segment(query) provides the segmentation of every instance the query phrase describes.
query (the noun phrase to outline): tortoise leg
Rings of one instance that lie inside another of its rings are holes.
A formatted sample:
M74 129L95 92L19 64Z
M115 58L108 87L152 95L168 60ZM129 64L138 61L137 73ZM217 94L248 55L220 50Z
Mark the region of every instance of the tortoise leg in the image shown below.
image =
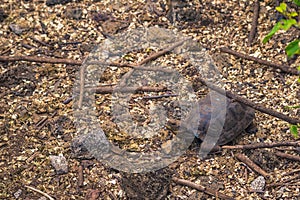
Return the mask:
M255 123L253 122L251 122L247 128L245 130L247 133L252 134L256 133L258 130L258 129Z

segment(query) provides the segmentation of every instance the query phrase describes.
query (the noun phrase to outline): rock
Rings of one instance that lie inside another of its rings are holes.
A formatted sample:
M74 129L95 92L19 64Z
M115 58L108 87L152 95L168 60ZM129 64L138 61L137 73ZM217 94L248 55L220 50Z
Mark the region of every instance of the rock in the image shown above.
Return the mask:
M250 187L252 191L255 191L260 192L264 190L265 184L266 182L264 177L262 176L260 176L258 177L252 181Z
M20 35L26 30L22 28L18 25L16 24L10 24L9 27L12 32L18 35Z
M19 189L14 193L14 197L17 199L19 199L20 195L21 197L22 192L22 191L23 190Z
M57 174L63 174L68 173L68 163L65 157L61 154L59 154L59 156L50 155L49 157L51 162L51 165L54 167Z

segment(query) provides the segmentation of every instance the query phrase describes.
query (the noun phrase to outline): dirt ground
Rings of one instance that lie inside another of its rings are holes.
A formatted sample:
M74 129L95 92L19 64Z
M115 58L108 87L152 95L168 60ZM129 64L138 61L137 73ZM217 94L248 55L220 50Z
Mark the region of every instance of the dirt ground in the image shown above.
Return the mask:
M248 46L248 37L252 21L254 1L242 0L198 0L174 1L172 7L164 0L46 0L24 0L20 1L2 0L0 7L0 56L35 56L74 60L73 64L21 61L0 63L0 199L130 199L122 182L125 176L120 170L114 169L90 156L78 153L74 147L74 140L79 134L74 122L74 82L78 79L79 63L89 56L94 48L102 45L105 38L112 38L138 28L157 27L168 29L193 38L212 58L221 75L223 87L254 102L292 117L300 117L300 108L290 109L286 107L299 105L300 94L298 76L286 73L268 66L220 52L220 47L227 47L233 50L276 63L282 63L294 68L299 66L300 58L287 60L284 49L288 43L299 36L299 30L293 28L289 31L276 34L266 45L261 42L276 22L278 15L275 11L276 1L270 0L261 1L256 35L252 45ZM290 132L288 123L272 116L257 111L255 120L258 130L255 134L243 134L228 145L263 143L298 142L298 145L242 150L225 149L204 159L200 158L197 153L200 143L196 139L185 153L168 167L172 176L184 179L237 199L300 199L300 168L299 161L280 156L282 152L300 158L300 142ZM167 128L160 131L159 135L145 140L133 139L114 123L111 105L113 98L111 94L95 94L97 116L107 137L121 148L132 152L149 151L161 148L175 133ZM168 107L173 97L169 97L139 101L142 97L165 95L166 91L152 92L135 93L129 106L134 120L144 123L148 120L150 107L158 101ZM220 199L219 195L212 195L171 181L163 199ZM131 69L124 67L112 67L107 69L99 82L103 86L113 86ZM253 184L262 175L237 158L238 154L244 154L268 174L261 188L256 190ZM189 71L185 75L193 74L189 65L169 54L158 61L182 72ZM123 57L129 63L137 63L160 48L154 48L136 52L131 52ZM68 170L61 173L55 170L50 158L61 154L66 158ZM150 188L141 179L136 180L142 182L138 188L141 192ZM199 99L207 89L196 91ZM126 179L135 178L130 176Z

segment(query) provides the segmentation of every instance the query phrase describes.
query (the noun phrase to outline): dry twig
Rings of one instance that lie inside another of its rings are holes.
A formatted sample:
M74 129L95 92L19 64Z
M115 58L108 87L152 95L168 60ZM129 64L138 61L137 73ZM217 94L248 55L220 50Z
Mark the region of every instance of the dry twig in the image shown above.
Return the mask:
M122 77L123 81L122 80L118 87L117 85L112 91L130 92L136 91L138 91L133 89L127 90L129 89L124 88L125 84L125 81L132 75L134 71L138 69L147 70L147 68L141 66L144 64L156 59L157 58L169 52L175 48L183 44L187 39L186 39L178 42L177 42L173 45L172 46L163 48L162 50L152 54L144 59L136 65L125 65L133 68L132 70L128 72ZM84 76L85 66L82 66L80 72L80 85L79 98L78 107L81 108L82 106L83 97L84 85ZM96 62L89 62L86 64L97 64L97 60ZM103 92L104 87L99 90L99 93ZM118 66L124 66L122 64ZM169 72L173 72L175 71L170 71L169 69ZM117 64L115 63L110 63L113 64Z
M150 55L144 59L136 65L135 66L132 70L127 73L122 77L123 81L121 81L120 86L121 87L123 87L125 83L125 82L134 72L136 70L139 68L141 68L142 65L147 63L158 58L159 57L171 51L177 47L181 45L186 41L189 39L189 38L175 43L171 46L169 47L165 47L161 50Z
M98 94L110 94L114 92L118 92L118 91L126 93L127 92L160 92L167 91L167 87L160 87L162 86L156 87L149 86L133 87L124 87L122 88L114 86L105 86L103 87L87 88L87 90L92 91L93 91Z
M188 186L192 188L196 189L207 194L214 196L218 199L218 198L228 200L233 200L234 198L224 194L212 189L213 188L208 188L198 184L196 184L190 181L173 177L172 179L175 183Z
M13 47L10 47L8 48L2 52L1 51L0 55L3 55L10 51L12 48Z
M78 178L77 183L78 187L82 187L84 182L83 170L83 166L80 164L77 170L78 172Z
M0 61L4 62L8 62L25 61L33 62L44 63L61 64L79 65L83 64L82 63L82 61L79 61L70 59L66 59L52 58L48 57L32 56L0 56Z
M86 65L82 66L81 65L80 72L80 82L79 91L79 95L78 108L81 109L82 107L83 98L84 88L84 75L86 67Z
M53 198L49 195L37 189L30 186L26 186L25 184L25 187L31 190L39 193L51 200L56 200Z
M287 185L292 185L294 181L300 178L300 175L295 175L297 176L294 176L290 178L282 180L278 183L274 183L270 184L267 185L268 188L273 187ZM299 185L300 183L296 183Z
M50 47L52 46L43 41L35 37L31 36L30 38L34 41L44 46Z
M293 124L300 123L300 118L295 118L289 117L283 114L273 110L266 108L263 106L255 103L247 99L237 95L227 90L226 95L228 97L234 99L251 107L257 110ZM30 56L13 56L15 57L7 56L0 56L0 61L8 62L15 61L25 61L45 63L64 64L81 65L83 61L79 61L68 59L61 59L44 57ZM148 57L142 61L137 65L122 64L110 63L109 65L120 67L130 67L136 70L152 70L150 68L139 66L139 65L150 61L170 51L174 48L181 45L186 40L176 43L172 46L162 50ZM279 64L273 63L253 57L236 52L227 48L221 48L221 51L229 53L246 59L251 60L258 62L262 64L269 65L280 69L289 73L296 74L300 73L296 69L290 68L287 66L282 66ZM224 93L222 89L218 87L211 84L207 83L199 77L198 80L210 88L222 94ZM101 88L98 92L101 93ZM152 69L154 71L159 69ZM169 70L168 70L168 72L174 72ZM127 75L130 76L130 73ZM165 71L166 69L162 69Z
M269 177L269 174L266 172L261 168L257 165L251 160L249 158L242 154L236 154L235 156L241 161L251 168L253 170L265 177Z
M164 95L150 96L144 96L143 99L145 100L156 99L165 98L172 97L176 97L179 95L175 94L164 94Z
M222 149L249 149L266 148L270 148L284 146L290 146L299 147L300 145L300 143L298 142L278 142L276 143L259 143L244 145L227 146L222 146Z
M289 66L281 64L268 61L260 59L255 57L240 53L225 47L220 48L220 51L231 54L240 58L256 62L260 64L261 64L273 67L277 69L280 69L281 71L295 75L298 75L299 73L299 71L297 69L289 67Z
M293 155L277 151L276 153L275 151L275 155L279 157L285 158L291 160L300 162L300 156Z
M296 169L294 170L293 170L289 172L283 174L283 176L287 176L295 173L300 173L300 169Z
M258 20L259 14L259 6L260 8L259 0L258 0L254 3L253 12L253 16L252 21L251 28L248 39L248 45L249 47L252 43L254 39L256 32Z

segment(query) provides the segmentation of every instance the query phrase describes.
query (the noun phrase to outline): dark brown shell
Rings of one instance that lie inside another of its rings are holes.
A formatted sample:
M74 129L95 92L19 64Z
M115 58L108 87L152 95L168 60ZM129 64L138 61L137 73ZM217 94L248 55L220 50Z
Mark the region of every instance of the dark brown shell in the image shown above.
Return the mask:
M225 122L223 126L222 132L217 141L217 145L223 145L232 141L233 140L249 127L253 125L253 120L255 116L255 110L243 104L227 98L226 100L226 109ZM217 126L223 123L219 123L220 119L223 115L216 113L217 115L214 120L214 124L210 124L212 108L211 107L210 94L205 97L199 102L200 116L200 121L198 131L196 136L202 140L204 140L209 126ZM216 99L214 103L216 102L217 110L224 110L225 106L223 105ZM251 130L254 131L256 130Z

